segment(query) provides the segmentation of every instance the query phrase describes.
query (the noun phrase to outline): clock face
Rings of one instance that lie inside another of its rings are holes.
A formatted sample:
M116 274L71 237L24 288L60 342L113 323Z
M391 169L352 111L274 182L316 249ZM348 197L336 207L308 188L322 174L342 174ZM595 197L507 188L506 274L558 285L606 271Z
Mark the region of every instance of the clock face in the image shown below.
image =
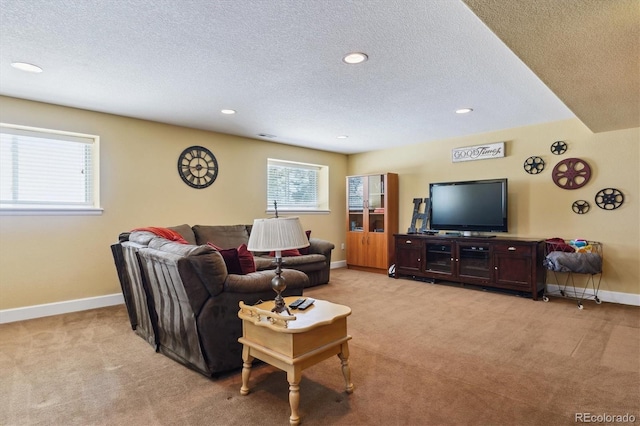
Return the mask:
M207 187L213 183L217 177L218 171L218 164L216 159L212 152L205 148L200 146L191 146L183 151L179 157L177 166L179 175L186 184L194 188L202 189Z

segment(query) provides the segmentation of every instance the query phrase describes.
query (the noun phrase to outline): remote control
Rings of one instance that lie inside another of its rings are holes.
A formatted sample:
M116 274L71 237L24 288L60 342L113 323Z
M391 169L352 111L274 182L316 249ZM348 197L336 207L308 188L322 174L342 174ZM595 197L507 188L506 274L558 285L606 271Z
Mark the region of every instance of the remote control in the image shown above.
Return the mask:
M299 307L306 299L304 298L299 298L290 304L289 306L291 309L295 309Z
M307 300L300 305L299 304L298 309L303 310L304 310L311 306L315 301L315 299L311 298L307 298Z

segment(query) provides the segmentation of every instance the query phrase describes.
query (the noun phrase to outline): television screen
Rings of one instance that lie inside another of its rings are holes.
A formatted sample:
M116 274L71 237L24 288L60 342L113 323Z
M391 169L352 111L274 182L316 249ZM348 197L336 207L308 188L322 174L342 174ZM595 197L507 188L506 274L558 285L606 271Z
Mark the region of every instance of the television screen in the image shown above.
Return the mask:
M429 191L430 197L430 229L437 230L469 231L484 232L507 232L507 178L499 179L453 182L431 183Z

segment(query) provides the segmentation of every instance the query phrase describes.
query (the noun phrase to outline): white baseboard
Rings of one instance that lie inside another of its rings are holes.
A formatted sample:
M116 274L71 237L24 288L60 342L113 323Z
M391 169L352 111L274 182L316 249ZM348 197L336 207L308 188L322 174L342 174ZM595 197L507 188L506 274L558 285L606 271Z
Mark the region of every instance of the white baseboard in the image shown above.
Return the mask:
M602 290L599 290L597 294L598 299L604 302L623 304L627 305L640 306L640 294L633 294ZM585 292L584 288L576 287L574 292L573 286L569 285L564 288L564 292L568 297L587 300L594 300L594 290L587 288ZM552 299L555 295L559 295L561 286L554 284L547 284L547 292Z
M346 260L341 260L343 261L339 261L331 262L330 269L334 269L347 267Z
M0 324L56 315L86 310L116 305L124 303L124 296L120 293L116 294L74 300L10 309L0 310Z

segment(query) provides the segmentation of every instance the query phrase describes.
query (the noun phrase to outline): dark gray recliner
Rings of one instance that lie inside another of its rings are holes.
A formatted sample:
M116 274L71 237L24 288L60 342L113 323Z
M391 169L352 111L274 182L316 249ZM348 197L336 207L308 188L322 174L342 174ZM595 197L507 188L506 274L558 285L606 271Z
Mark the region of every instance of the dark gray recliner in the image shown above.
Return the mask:
M151 334L157 351L207 376L212 377L224 372L240 368L242 364L242 347L237 340L242 334L242 324L237 315L240 300L249 305L275 298L275 293L271 288L271 281L275 274L272 270L255 272L244 275L229 274L221 254L211 247L181 244L157 237L149 239L148 245L138 245L135 249L131 243L122 243L122 252L135 252L138 260L142 291L133 291L136 297L145 296L151 326L146 338L142 332L138 333L148 341ZM302 295L303 289L308 283L308 276L301 271L285 269L282 273L288 283L284 295ZM134 303L135 309L143 303ZM137 328L142 323L138 317Z

